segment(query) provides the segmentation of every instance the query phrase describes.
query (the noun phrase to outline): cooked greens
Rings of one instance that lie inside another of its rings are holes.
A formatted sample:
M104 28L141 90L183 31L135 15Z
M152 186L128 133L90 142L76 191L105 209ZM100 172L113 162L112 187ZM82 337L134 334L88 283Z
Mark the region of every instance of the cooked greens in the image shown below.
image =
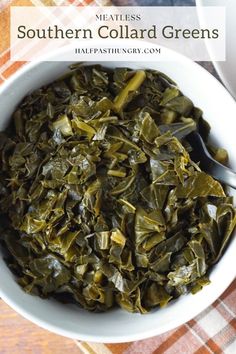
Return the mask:
M46 298L52 296L67 302L74 301L86 309L94 311L104 311L117 305L129 311L145 313L158 306L165 306L171 300L190 291L194 293L209 283L208 276L209 270L220 258L231 236L236 223L236 215L232 197L227 196L221 184L205 173L190 159L191 148L185 136L197 129L207 143L210 126L203 120L201 110L195 107L190 99L183 95L174 82L161 72L150 70L133 70L126 68L109 69L97 65L89 66L75 65L70 73L54 82L35 91L26 97L14 113L12 122L5 132L0 133L0 218L1 230L0 239L7 250L7 262L25 291ZM226 150L209 147L216 158L223 162L227 160Z

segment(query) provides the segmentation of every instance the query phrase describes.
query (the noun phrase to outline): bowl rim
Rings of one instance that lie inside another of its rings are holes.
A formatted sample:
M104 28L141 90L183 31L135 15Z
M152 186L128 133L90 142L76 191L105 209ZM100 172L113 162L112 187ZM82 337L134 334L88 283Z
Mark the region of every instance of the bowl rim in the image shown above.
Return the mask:
M110 343L120 343L140 340L159 335L184 324L196 316L214 302L227 288L234 279L236 275L236 270L231 274L226 276L222 282L223 286L219 287L215 292L208 295L208 300L202 303L195 308L194 306L190 307L188 311L182 313L181 317L173 319L173 320L161 328L158 327L151 330L149 329L141 333L130 333L123 335L118 335L112 337L108 335L84 334L79 333L75 330L73 331L62 328L60 325L54 325L33 315L29 309L18 304L14 296L10 295L0 287L0 295L5 302L21 315L32 322L45 329L57 334L73 339L78 339L84 341ZM0 88L0 96L17 79L26 74L33 68L41 64L49 58L53 57L60 52L65 52L69 50L71 46L66 46L43 57L36 61L28 63L21 68L2 84ZM218 80L204 68L197 63L179 53L159 45L157 46L168 52L166 53L173 54L174 59L173 62L177 62L179 60L193 66L197 71L201 71L213 81L221 88L222 92L236 105L236 102L230 94ZM155 46L155 44L143 41L135 41L141 46L148 45ZM113 60L101 62L102 61L85 62L88 64L100 63L105 65L108 61L110 64ZM134 63L143 64L151 64L152 62L143 61L137 62L130 62L131 68ZM93 46L92 42L88 47ZM149 312L146 316L150 316ZM98 41L95 42L98 46ZM175 301L172 301L173 306ZM108 41L106 41L107 46Z

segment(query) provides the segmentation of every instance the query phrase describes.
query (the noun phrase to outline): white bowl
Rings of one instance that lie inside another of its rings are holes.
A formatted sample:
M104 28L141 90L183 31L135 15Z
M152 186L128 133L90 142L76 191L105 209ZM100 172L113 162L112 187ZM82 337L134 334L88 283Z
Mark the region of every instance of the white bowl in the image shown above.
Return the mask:
M234 279L236 272L235 260L236 238L234 237L219 263L215 265L210 275L211 284L195 295L186 295L173 302L165 308L158 309L146 315L128 313L121 309L117 309L104 313L97 314L88 312L73 305L65 305L53 300L43 300L37 297L26 294L17 284L12 274L6 265L1 255L0 258L0 296L16 311L31 321L44 328L61 335L80 340L100 342L121 342L134 341L157 335L174 328L186 322L198 314L218 298ZM196 63L174 52L164 48L166 57L174 61L156 62L107 62L103 64L109 67L128 66L134 68L153 68L164 72L176 81L183 92L192 99L195 105L203 109L205 117L212 127L212 135L219 144L228 150L232 167L236 170L235 134L236 104L230 95L214 77ZM65 71L70 63L66 62L39 62L29 64L19 71L0 88L0 105L1 109L0 130L5 127L14 109L23 97L32 90L55 79Z

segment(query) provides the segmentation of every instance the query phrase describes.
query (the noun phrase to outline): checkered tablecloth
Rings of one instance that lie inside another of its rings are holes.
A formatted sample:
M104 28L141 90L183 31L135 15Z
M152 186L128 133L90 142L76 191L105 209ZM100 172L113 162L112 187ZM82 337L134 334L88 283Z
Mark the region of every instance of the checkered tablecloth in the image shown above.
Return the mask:
M14 62L10 61L10 6L88 6L111 5L110 0L0 0L0 83L7 79L18 69L26 63L24 62Z
M79 347L85 354L175 354L236 354L236 279L220 298L203 312L187 323L173 330L152 338L129 343L115 344L106 344L78 342Z
M162 335L148 339L135 342L119 344L105 344L97 343L77 342L78 345L82 352L92 354L155 354L194 354L218 354L222 353L229 354L236 354L236 279L220 298L216 302L195 318L182 326L177 328ZM51 6L60 5L77 6L110 5L109 0L11 0L0 0L0 84L6 80L25 63L23 62L10 62L9 33L9 29L10 21L9 17L10 11L10 5L19 6ZM121 0L121 5L130 4L133 2ZM213 68L208 64L207 68ZM118 0L113 1L117 4Z

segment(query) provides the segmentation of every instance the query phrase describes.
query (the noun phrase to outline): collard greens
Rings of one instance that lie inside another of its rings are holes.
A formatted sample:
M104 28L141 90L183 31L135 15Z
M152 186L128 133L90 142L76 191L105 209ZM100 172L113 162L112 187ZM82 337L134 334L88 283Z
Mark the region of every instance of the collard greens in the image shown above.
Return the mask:
M198 130L207 144L209 125L203 120L201 110L195 107L189 98L183 95L173 81L159 71L145 70L133 71L127 68L108 69L98 66L75 65L69 74L29 94L18 107L8 128L0 137L0 187L1 241L7 250L7 262L25 291L45 298L53 296L62 301L79 303L83 308L94 311L104 311L117 305L129 311L144 313L157 306L165 306L171 300L190 291L194 294L209 282L207 275L214 263L218 261L232 234L236 221L232 198L226 195L222 185L204 172L190 159L191 148L185 137L194 130ZM209 146L214 157L226 161L227 155L224 150Z

